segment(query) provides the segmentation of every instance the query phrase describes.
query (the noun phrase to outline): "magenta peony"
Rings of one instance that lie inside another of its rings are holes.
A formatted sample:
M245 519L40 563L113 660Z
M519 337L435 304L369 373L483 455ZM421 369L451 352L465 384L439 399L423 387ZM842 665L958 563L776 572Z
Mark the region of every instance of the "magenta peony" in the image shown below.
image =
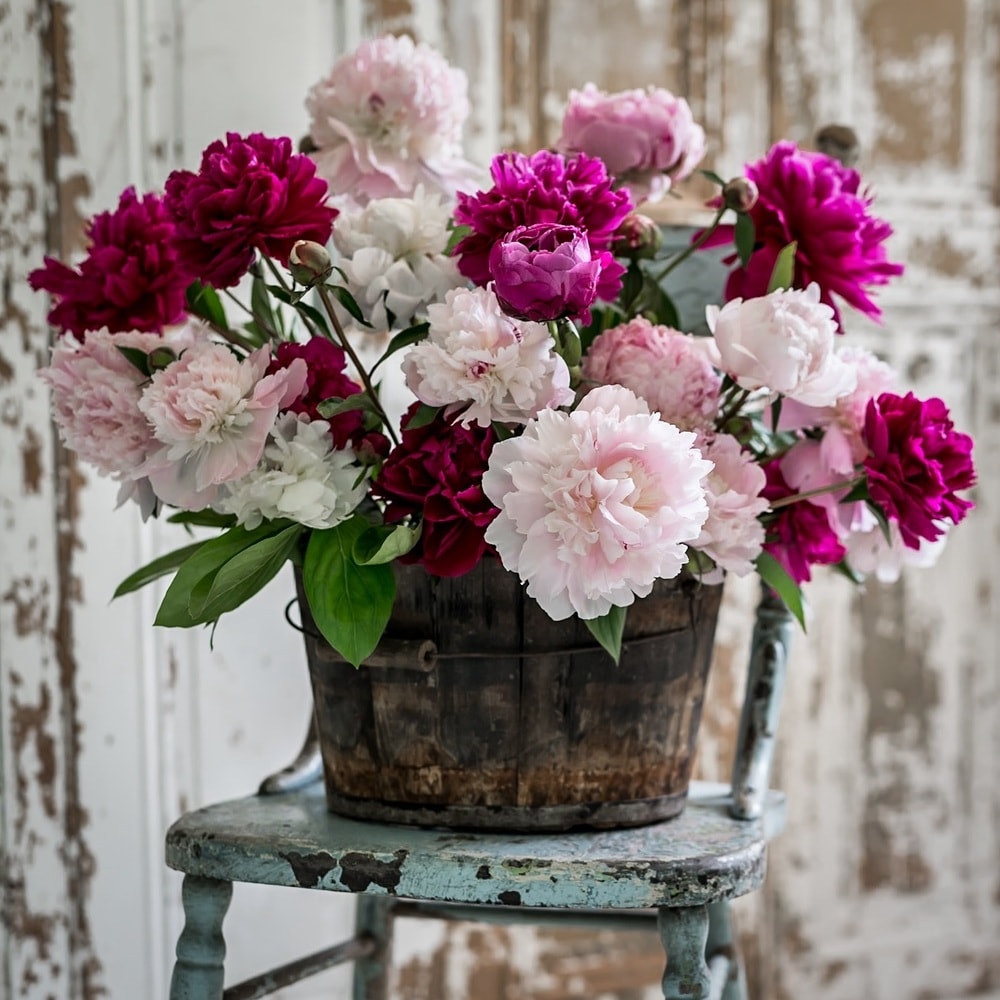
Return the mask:
M571 90L556 148L566 154L584 153L601 159L618 184L628 188L634 201L657 200L669 190L672 183L689 175L705 154L705 132L694 120L688 103L662 88L651 87L609 94L588 83L583 90Z
M527 592L554 621L577 614L584 619L602 617L613 607L626 607L651 592L654 580L675 578L687 561L687 544L697 538L708 514L704 481L712 466L695 446L695 436L660 420L639 397L623 386L611 385L594 388L572 412L545 410L520 435L501 442L493 448L482 484L486 494L502 511L485 533L508 570L516 572L527 585Z
M32 271L28 278L31 288L48 292L56 299L47 319L54 326L82 337L86 332L106 328L113 333L135 330L152 333L181 320L185 311L185 289L195 274L180 263L174 243L174 227L160 199L151 193L140 198L131 186L121 194L117 210L94 215L86 230L90 243L86 257L75 270L48 256L43 267Z
M543 150L530 156L514 152L498 155L491 163L492 188L472 195L460 192L455 213L456 221L473 229L455 247L461 273L478 285L486 285L491 279L489 260L494 243L516 228L542 223L576 226L586 233L592 253L608 250L619 225L632 208L627 192L613 190L611 178L600 160L581 154L568 159L556 153ZM600 297L613 297L620 288L620 281L616 280L599 289Z
M278 345L266 373L271 374L288 367L297 357L304 360L307 370L305 385L301 395L285 405L284 411L308 416L312 420L327 419L334 447L340 449L356 446L364 435L362 410L351 410L330 418L323 418L317 408L319 403L332 398L344 398L361 392L361 387L345 374L346 356L342 348L322 337L314 337L304 343L284 342Z
M419 563L430 573L445 577L459 576L471 570L489 549L483 534L498 512L482 489L482 477L496 439L493 429L450 423L440 414L434 421L422 427L403 430L401 443L393 449L372 485L371 495L386 502L385 519L387 523L396 523L409 516L419 518L422 524L421 536L416 548L401 558L402 562ZM420 404L414 403L404 418L404 428Z
M175 223L177 244L183 266L203 282L220 288L235 286L253 263L256 250L285 264L296 241L309 240L323 245L329 239L337 212L326 204L327 182L315 176L315 164L307 156L293 154L291 140L255 133L245 137L227 132L226 141L216 140L204 150L198 173L177 169L167 179L164 203Z
M759 197L749 212L755 228L757 247L747 267L734 269L727 284L726 298L750 298L765 294L779 250L793 241L797 243L793 286L801 289L814 282L820 287L822 301L832 307L839 322L835 296L876 320L882 313L868 294L872 286L882 285L903 272L902 265L888 261L884 244L893 230L887 222L870 214L871 197L862 191L859 173L822 154L800 150L793 142L776 143L764 158L747 166L745 175L758 187ZM716 245L731 240L731 227L724 227L705 245Z
M956 491L971 488L977 480L972 458L972 438L955 430L946 405L938 398L920 400L911 392L903 396L885 392L868 403L864 433L869 452L863 463L871 497L898 526L904 545L918 549L922 539L932 541L944 533L947 523L958 524L974 506L972 501L958 496Z
M702 347L707 341L664 326L656 326L642 316L603 332L592 343L583 359L582 372L585 379L600 384L621 384L644 398L652 410L659 412L661 418L685 430L708 430L718 413L721 378Z
M811 580L811 566L837 564L847 556L834 516L826 507L805 499L782 506L767 520L767 536L764 549L774 557L798 584ZM780 459L774 459L763 466L768 482L761 495L771 502L794 495L798 492L786 482L782 474Z
M542 322L565 317L590 323L590 306L598 296L608 299L619 284L625 270L608 251L592 253L586 233L574 226L540 223L530 226L517 228L495 243L490 253L489 264L497 297L505 311L514 317Z

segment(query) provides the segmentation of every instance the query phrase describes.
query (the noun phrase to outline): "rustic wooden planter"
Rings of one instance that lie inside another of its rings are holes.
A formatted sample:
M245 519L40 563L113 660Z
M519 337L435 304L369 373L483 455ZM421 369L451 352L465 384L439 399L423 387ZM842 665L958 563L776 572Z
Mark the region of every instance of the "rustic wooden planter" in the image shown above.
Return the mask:
M317 633L300 587L299 593L329 808L342 815L372 820L485 829L557 830L637 825L676 816L684 807L722 587L706 586L689 577L658 583L652 594L629 609L622 662L616 666L579 621L552 622L524 592L518 578L488 557L470 574L456 579L433 578L418 567L397 566L397 600L385 639L360 670L345 663Z

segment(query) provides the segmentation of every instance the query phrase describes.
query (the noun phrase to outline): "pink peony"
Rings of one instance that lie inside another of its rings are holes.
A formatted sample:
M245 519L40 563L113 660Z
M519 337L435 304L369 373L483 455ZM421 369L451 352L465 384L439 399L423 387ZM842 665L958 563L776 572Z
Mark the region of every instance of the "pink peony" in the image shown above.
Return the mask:
M867 452L863 437L863 432L868 401L895 387L896 377L891 367L867 349L856 345L840 347L836 353L839 359L854 368L856 376L856 386L854 390L836 399L832 405L825 407L808 406L789 399L782 406L779 422L779 430L796 430L806 428L835 428L849 444L853 462L860 462Z
M54 417L62 439L82 460L91 464L102 474L123 481L132 479L151 451L158 446L152 428L138 405L148 377L127 359L119 347L130 348L148 355L159 351L165 359L189 347L204 335L198 327L185 326L166 331L163 335L138 332L113 333L103 330L93 332L82 342L69 335L60 339L53 348L50 366L40 370L39 375L51 388Z
M821 303L818 286L814 284L805 290L776 291L762 297L747 300L735 299L721 307L707 306L706 315L720 354L721 368L744 389L755 390L764 388L810 406L827 406L856 388L856 374L853 368L838 357L833 349L836 329L832 308Z
M386 36L362 42L353 52L336 61L329 75L312 88L305 102L311 117L310 136L317 149L311 154L334 195L347 195L362 205L375 198L412 195L419 184L453 198L456 188L475 177L476 170L462 156L462 129L469 112L466 75L424 43L415 44L409 36Z
M889 522L889 533L891 541L887 540L881 527L864 505L860 505L867 517L862 523L854 524L845 539L848 562L853 570L862 575L874 575L880 583L894 583L899 579L904 567L929 568L935 565L942 552L947 539L948 524L938 524L943 529L941 534L936 540L919 539L919 546L913 549L904 544L897 522Z
M764 547L784 568L797 584L811 580L811 566L836 564L844 559L846 550L841 540L836 519L828 508L807 499L797 501L782 507L767 517L767 537ZM769 462L763 467L768 483L761 495L772 501L794 495L798 492L785 481L781 471L781 461L776 459Z
M687 561L686 544L697 538L708 513L703 480L712 467L694 446L695 436L660 420L636 394L621 386L602 386L589 393L573 412L545 410L521 434L494 446L483 481L484 492L502 511L486 532L486 541L495 546L506 568L518 574L542 609L556 621L577 613L583 620L601 617L615 606L624 607L650 592L655 580L676 577Z
M793 286L801 289L815 282L820 288L821 300L832 308L839 325L840 316L834 301L834 295L875 320L882 314L868 293L871 286L883 285L903 271L902 265L887 261L884 243L893 231L887 222L870 214L871 197L861 190L861 175L824 154L802 151L792 142L777 142L764 158L746 167L746 177L757 185L759 197L749 213L755 228L757 246L746 268L739 267L731 273L726 290L726 299L762 296L767 289L778 253L793 240L797 245ZM705 245L715 245L732 240L732 227L722 227Z
M700 534L691 546L709 555L720 569L743 577L754 570L754 561L762 550L765 534L763 525L759 519L769 506L769 501L761 495L766 483L766 475L751 453L744 450L737 439L727 434L719 434L700 450L714 466L705 483L709 514Z
M581 153L600 158L619 184L628 187L635 202L660 199L670 188L672 183L689 175L705 154L705 137L703 128L694 121L688 103L662 88L636 89L610 94L588 83L582 90L571 90L556 148L567 155Z
M478 285L486 286L491 279L489 259L494 244L516 228L541 223L575 226L586 233L592 254L608 250L619 225L632 208L627 192L612 190L611 181L601 161L581 154L569 159L545 149L530 156L513 152L496 156L491 165L492 189L472 195L460 192L455 215L456 221L473 229L454 247L461 273ZM621 288L617 279L600 286L598 293L600 298L613 298Z
M56 300L48 315L49 324L82 337L86 332L106 328L113 333L131 331L155 332L182 319L185 309L185 289L194 275L181 265L173 242L174 227L159 197L149 194L139 198L131 186L121 194L117 210L94 215L86 229L90 244L86 257L75 270L48 256L43 267L32 271L28 278L32 288L50 293Z
M235 286L253 263L256 250L286 265L293 245L300 240L327 243L337 211L326 205L327 183L315 175L315 164L306 156L293 154L290 138L270 138L258 132L245 137L227 132L226 141L216 140L204 150L198 174L183 170L172 171L167 180L164 203L176 226L177 244L183 266L203 282L221 288Z
M496 295L505 311L515 317L542 322L565 317L590 323L590 306L603 288L608 293L626 271L607 250L593 255L586 234L576 227L541 223L526 227L517 227L494 245L489 260Z
M919 401L912 392L902 396L886 392L869 402L865 421L865 437L869 450L864 462L870 496L898 526L904 545L918 549L922 538L932 542L945 532L941 522L959 523L973 506L972 501L958 496L956 491L970 488L975 484L976 474L972 459L972 438L955 430L946 406L938 397Z
M459 576L471 570L489 549L483 534L497 513L481 485L488 458L496 440L493 429L449 423L441 414L432 422L416 429L404 429L419 404L414 404L405 418L401 443L392 451L372 485L371 495L386 502L385 521L395 523L410 517L420 518L422 526L420 541L415 549L401 558L402 562L417 562L432 574L447 577Z
M503 313L494 294L485 288L451 289L442 303L428 306L430 328L427 338L410 349L402 365L408 387L418 399L430 406L446 406L449 417L461 409L461 423L475 422L484 428L494 420L505 423L525 423L546 407L566 405L574 400L567 363L553 350L554 342L544 324L517 321Z
M714 368L702 346L706 338L696 338L664 326L655 326L643 317L637 317L629 322L607 330L594 340L583 359L582 372L585 378L596 383L623 385L642 397L663 419L685 430L708 430L717 414L721 378Z
M242 361L223 345L203 342L184 352L180 359L154 374L138 405L151 424L160 446L147 460L140 471L147 476L157 496L164 502L184 509L200 509L212 503L221 484L244 476L258 464L278 412L299 396L306 382L306 362L295 358L288 367L268 375L269 347L262 348Z

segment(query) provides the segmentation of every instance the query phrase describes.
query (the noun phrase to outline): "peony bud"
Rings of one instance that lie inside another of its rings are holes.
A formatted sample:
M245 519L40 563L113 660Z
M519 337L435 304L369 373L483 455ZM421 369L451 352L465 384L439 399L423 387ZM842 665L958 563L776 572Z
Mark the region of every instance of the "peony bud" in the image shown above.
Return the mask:
M303 285L310 286L323 281L330 273L332 269L332 262L329 252L320 244L313 241L301 240L294 244L289 255L289 270L295 280Z
M759 197L758 187L753 181L745 177L737 177L727 182L722 189L722 195L725 206L738 213L747 213L753 208Z
M655 257L662 244L663 238L662 230L659 224L649 217L640 213L632 212L624 218L614 236L611 248L613 255L634 259L651 258Z

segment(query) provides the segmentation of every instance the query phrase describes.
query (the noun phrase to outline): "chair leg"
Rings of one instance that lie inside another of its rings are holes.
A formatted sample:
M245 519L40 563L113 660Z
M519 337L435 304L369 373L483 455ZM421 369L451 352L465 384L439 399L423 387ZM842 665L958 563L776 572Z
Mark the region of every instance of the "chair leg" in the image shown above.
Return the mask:
M353 1000L388 1000L388 973L391 959L393 926L392 897L361 894L356 899L355 931L357 936L367 935L374 938L377 946L373 954L356 960L354 969L353 990Z
M705 952L709 921L707 906L681 908L660 908L658 912L658 928L667 959L662 985L665 1000L707 1000L711 985L709 969L705 959Z
M224 961L226 950L222 927L232 896L232 882L186 875L182 887L182 899L185 916L185 925L176 945L176 957L169 994L170 1000L222 1000L224 983Z
M737 943L734 940L729 901L721 901L709 905L709 927L706 948L706 958L712 973L712 986L718 993L719 1000L746 1000L746 985L744 971ZM726 970L724 984L720 988L716 982L716 963L719 958L724 958Z

